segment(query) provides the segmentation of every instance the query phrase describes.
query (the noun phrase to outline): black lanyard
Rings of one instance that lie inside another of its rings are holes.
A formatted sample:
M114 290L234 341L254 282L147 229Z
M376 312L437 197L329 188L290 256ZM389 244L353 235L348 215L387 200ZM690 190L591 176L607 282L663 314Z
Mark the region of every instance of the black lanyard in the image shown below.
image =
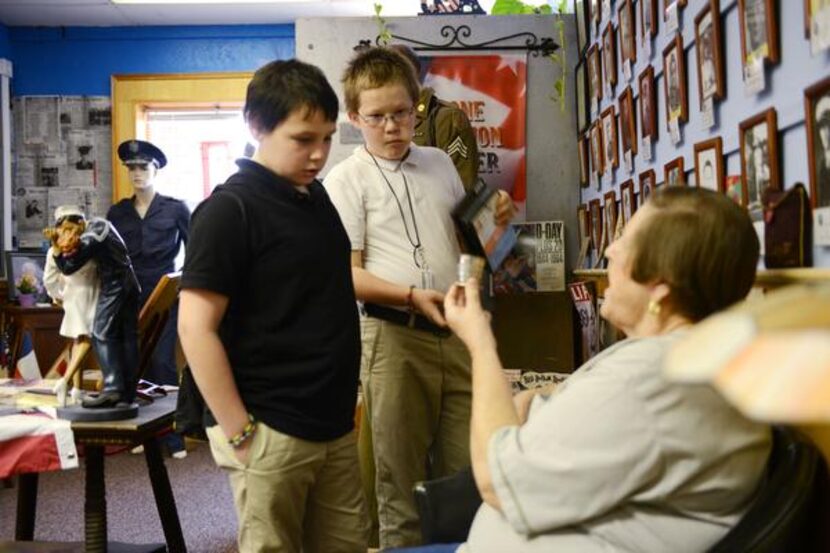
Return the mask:
M402 205L389 180L373 154L364 146L366 151L373 161L396 201L407 238L413 249L413 258L416 266L420 269L426 269L425 257L423 253L423 249L420 238L419 232L406 177L402 167L400 170L405 188L406 196L414 228L415 240L413 240L408 227ZM418 255L419 250L421 253L424 267L419 261Z

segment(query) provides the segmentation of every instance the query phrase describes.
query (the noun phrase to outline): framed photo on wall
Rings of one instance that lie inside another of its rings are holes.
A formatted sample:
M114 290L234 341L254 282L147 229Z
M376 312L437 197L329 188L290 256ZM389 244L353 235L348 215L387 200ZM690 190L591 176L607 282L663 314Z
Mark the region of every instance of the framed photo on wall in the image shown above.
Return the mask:
M652 66L648 65L645 70L640 73L639 79L640 124L641 138L650 137L652 142L656 141L658 132L657 117L657 102L655 86L654 71Z
M767 60L771 63L777 63L779 59L777 29L773 0L738 0L738 6L741 40L742 65L745 69L761 60Z
M702 109L706 99L721 100L725 94L725 82L723 72L723 62L720 11L719 0L708 0L708 2L695 18L696 56L697 60L699 103Z
M592 170L599 182L599 176L603 174L605 161L604 159L601 120L596 120L590 130L591 154L591 160Z
M617 211L616 192L612 190L604 193L604 203L603 208L604 212L603 216L605 224L604 228L606 237L605 244L606 248L614 240L616 239L617 219Z
M686 6L687 0L663 0L663 20L667 21L669 16L668 15L670 9L671 9L673 4L676 4L678 9Z
M640 30L640 36L641 44L645 44L646 40L649 40L657 35L657 0L639 0L640 19L641 23Z
M739 126L739 136L741 159L741 170L743 185L744 205L751 211L762 209L762 193L768 186L780 191L777 137L777 115L774 108L770 108L741 122Z
M8 302L18 302L20 295L24 294L31 295L32 302L50 302L43 282L46 254L41 252L7 251L5 255L6 267L6 276L8 284Z
M588 76L589 94L589 98L596 98L597 103L601 100L603 95L602 84L602 73L598 47L594 43L587 51Z
M809 87L805 91L805 119L806 123L811 202L814 208L830 206L830 76Z
M634 29L634 13L632 5L632 0L622 0L618 9L618 20L620 40L620 46L621 60L624 62L629 61L632 67L635 63L637 58L636 53L636 43Z
M716 137L705 141L699 142L694 145L695 158L695 169L696 183L698 187L706 188L720 192L725 192L724 173L722 146L722 141L721 137Z
M684 158L680 156L664 164L664 185L668 187L686 186L684 167Z
M630 179L620 184L620 201L621 207L620 214L625 224L627 224L637 209L636 200L634 189L634 181Z
M620 131L623 153L630 152L632 156L637 154L637 143L636 126L634 112L633 92L630 86L623 91L618 100L620 115Z
M589 212L591 228L591 238L595 255L595 266L599 261L599 257L604 249L604 240L602 210L600 199L597 198L589 201Z
M667 128L671 128L672 121L676 120L684 122L688 121L688 108L683 43L681 36L679 32L663 51L664 71L663 75L666 104L666 116Z
M604 151L605 169L610 172L611 169L619 167L617 127L616 122L615 109L613 105L606 108L602 113L601 119L602 123L602 134L604 142Z
M590 7L589 0L574 0L574 12L576 19L576 24L578 43L578 51L580 56L584 53L587 46L590 41L589 31L590 21Z
M603 50L602 54L604 70L603 71L604 84L611 90L616 84L617 80L616 53L615 43L616 39L613 25L610 21L606 26L603 32L602 37Z
M587 187L589 182L588 143L587 137L583 135L580 135L577 142L578 146L579 168L580 168L579 174L580 184L583 187Z
M649 169L639 174L639 205L643 205L649 198L654 189L656 181L656 175L654 169Z
M586 63L582 61L575 67L575 78L574 91L577 119L577 130L580 134L587 128L589 121L587 101L588 96L586 88Z

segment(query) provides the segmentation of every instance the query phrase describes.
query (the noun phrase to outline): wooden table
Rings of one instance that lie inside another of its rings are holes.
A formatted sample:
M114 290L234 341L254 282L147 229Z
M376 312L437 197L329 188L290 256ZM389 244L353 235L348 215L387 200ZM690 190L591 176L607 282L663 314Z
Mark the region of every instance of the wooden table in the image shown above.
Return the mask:
M175 502L156 434L172 427L176 402L176 394L171 394L140 408L138 417L122 421L100 422L72 422L71 426L77 444L84 446L86 462L85 503L85 551L89 553L105 553L107 549L107 521L104 467L104 447L114 445L131 447L143 443L149 475L169 553L186 553L186 548ZM38 473L20 474L15 535L16 540L31 541L34 537L38 480Z
M17 305L7 304L2 307L2 322L0 326L9 332L9 359L10 377L12 377L19 357L24 332L30 333L37 360L42 374L46 373L63 350L66 344L66 339L58 334L63 317L63 309L57 306L39 307L21 307Z

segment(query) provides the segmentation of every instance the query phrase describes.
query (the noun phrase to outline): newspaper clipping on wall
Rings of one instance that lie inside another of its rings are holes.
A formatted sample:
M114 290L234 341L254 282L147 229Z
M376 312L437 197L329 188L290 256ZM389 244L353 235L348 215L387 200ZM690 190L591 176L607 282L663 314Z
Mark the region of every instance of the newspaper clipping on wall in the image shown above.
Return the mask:
M565 256L564 225L562 221L537 222L521 223L512 225L517 237L516 243L499 268L492 276L492 291L496 294L508 294L565 291Z
M18 249L40 249L45 246L41 230L52 223L52 214L57 205L78 204L88 216L104 216L111 203L112 193L111 151L111 103L108 97L21 96L13 100L13 145L15 210L14 235Z

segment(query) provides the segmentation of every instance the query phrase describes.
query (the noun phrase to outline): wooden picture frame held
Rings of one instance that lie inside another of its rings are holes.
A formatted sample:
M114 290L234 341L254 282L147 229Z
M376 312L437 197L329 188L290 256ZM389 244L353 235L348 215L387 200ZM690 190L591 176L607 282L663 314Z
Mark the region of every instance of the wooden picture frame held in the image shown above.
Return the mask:
M639 84L640 124L640 134L641 138L650 137L652 142L657 141L658 133L657 97L655 87L654 70L652 66L648 65L640 74L638 78Z
M620 115L620 131L623 153L630 151L632 156L637 154L638 150L636 128L633 94L632 88L629 85L623 92L618 99Z
M603 71L604 85L606 80L609 88L612 89L616 86L617 82L616 49L616 35L613 23L609 22L606 26L602 34L602 41L603 49L602 58L604 70Z
M719 0L708 0L708 2L695 17L695 44L697 67L699 104L702 110L705 101L711 97L714 100L722 100L725 96L725 85L723 51L723 43L721 27L720 6Z
M811 204L814 208L830 206L830 76L805 89L805 118L806 124Z
M638 177L638 191L639 205L643 205L649 198L654 191L656 184L656 174L653 169L649 169L640 173Z
M776 190L780 190L777 121L777 114L774 108L769 108L739 123L739 136L742 183L742 195L743 203L750 211L762 209L762 195L765 188L770 187Z
M639 35L641 44L657 35L658 28L657 11L657 0L639 0L640 22L641 22Z
M617 10L619 31L620 49L620 58L624 63L627 59L633 67L637 59L636 37L635 33L634 16L634 12L632 4L633 0L622 0Z
M637 209L637 202L634 187L634 181L630 179L620 184L620 215L623 219L625 224L628 224Z
M671 160L664 165L664 186L669 187L686 186L685 172L684 165L684 159L682 155Z
M605 169L615 169L619 167L619 149L616 116L614 105L613 104L604 109L601 115L604 156L605 163L611 165Z
M775 10L775 3L771 0L738 0L738 13L740 28L742 64L744 68L757 58L761 58L767 63L776 65L779 61L778 32Z
M695 174L695 180L697 186L725 193L725 185L723 155L722 139L720 136L699 142L694 145Z
M688 100L683 43L682 37L678 32L663 51L663 65L664 69L663 76L666 106L666 119L667 129L670 129L671 120L677 119L684 123L688 121Z

